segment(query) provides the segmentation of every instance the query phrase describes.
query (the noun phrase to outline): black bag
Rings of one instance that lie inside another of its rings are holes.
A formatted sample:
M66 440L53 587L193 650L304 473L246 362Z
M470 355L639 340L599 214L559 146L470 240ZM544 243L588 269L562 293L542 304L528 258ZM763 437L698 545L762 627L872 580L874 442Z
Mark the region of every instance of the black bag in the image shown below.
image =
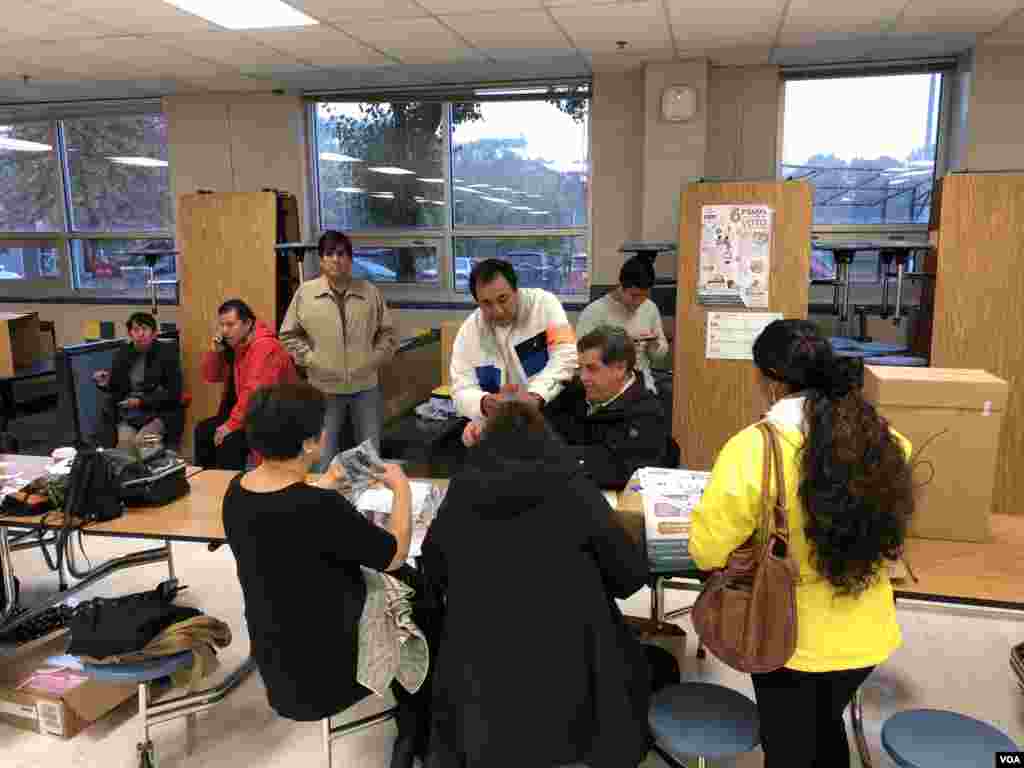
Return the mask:
M73 518L90 522L100 522L117 518L123 514L123 507L120 497L120 482L112 462L108 460L103 451L92 449L82 449L75 456L68 479L63 508L66 524Z
M104 453L112 463L120 488L119 495L122 502L128 507L147 506L161 506L188 494L190 487L186 478L186 463L171 453L162 451L141 461L134 454L117 450L109 450Z
M68 625L71 635L69 654L78 656L82 655L100 659L132 653L140 650L165 629L173 624L201 615L201 611L194 608L174 605L173 601L180 590L173 582L167 581L153 590L114 598L94 598L82 603L75 608Z

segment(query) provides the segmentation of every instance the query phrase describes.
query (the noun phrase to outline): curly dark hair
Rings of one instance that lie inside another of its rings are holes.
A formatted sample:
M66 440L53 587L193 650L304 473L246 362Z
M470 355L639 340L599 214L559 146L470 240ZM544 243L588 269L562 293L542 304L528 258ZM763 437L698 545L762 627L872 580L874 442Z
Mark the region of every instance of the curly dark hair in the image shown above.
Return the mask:
M768 325L754 344L754 360L764 376L783 383L791 393L805 394L806 439L801 450L801 476L798 493L806 511L806 533L814 566L841 595L858 595L875 582L884 561L901 555L909 521L914 511L912 467L886 421L862 395L863 363L857 358L836 358L829 343L809 321L781 320Z

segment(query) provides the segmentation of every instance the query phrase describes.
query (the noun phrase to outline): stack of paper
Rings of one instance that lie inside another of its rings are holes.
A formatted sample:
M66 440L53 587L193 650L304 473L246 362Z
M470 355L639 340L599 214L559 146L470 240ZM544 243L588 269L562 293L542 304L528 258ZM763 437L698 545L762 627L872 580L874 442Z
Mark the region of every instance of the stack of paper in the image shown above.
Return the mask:
M434 483L414 480L409 483L412 493L412 513L413 523L412 540L410 548L410 558L419 556L422 543L428 529L445 495ZM389 488L375 487L363 491L354 504L372 523L385 527L389 518L394 494Z
M645 468L638 471L637 477L640 482L644 513L645 533L649 566L652 572L671 572L693 569L695 565L689 555L688 548L692 512L699 501L710 476L709 472L656 468Z

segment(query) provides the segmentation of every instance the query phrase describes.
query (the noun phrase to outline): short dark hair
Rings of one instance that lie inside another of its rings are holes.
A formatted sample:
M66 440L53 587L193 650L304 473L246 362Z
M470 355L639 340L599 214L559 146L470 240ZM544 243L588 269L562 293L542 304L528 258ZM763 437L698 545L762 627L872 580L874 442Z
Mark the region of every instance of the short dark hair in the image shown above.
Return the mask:
M490 258L479 262L472 268L469 279L469 286L474 299L477 297L477 286L489 284L498 277L504 277L512 289L516 291L518 282L516 273L512 264L505 260L494 258Z
M250 447L266 458L275 459L293 459L301 453L304 441L320 434L326 408L323 393L305 382L279 384L261 388L251 395L246 412L245 429Z
M130 332L134 326L144 326L156 332L158 327L156 319L152 314L145 312L134 312L128 319L126 323L126 329Z
M318 244L318 254L322 259L327 252L335 252L340 246L344 253L351 258L353 254L353 247L350 238L342 232L335 230L325 230L319 239Z
M653 267L648 260L638 257L634 257L627 260L620 269L619 282L622 288L638 288L648 290L652 288L655 282L655 273Z
M221 304L218 310L218 316L234 310L241 321L254 321L255 317L254 313L247 303L240 299L230 299Z
M601 361L606 365L621 362L625 362L627 370L632 370L636 363L636 352L634 342L622 328L604 325L593 330L579 339L577 345L580 353L593 349L601 349Z

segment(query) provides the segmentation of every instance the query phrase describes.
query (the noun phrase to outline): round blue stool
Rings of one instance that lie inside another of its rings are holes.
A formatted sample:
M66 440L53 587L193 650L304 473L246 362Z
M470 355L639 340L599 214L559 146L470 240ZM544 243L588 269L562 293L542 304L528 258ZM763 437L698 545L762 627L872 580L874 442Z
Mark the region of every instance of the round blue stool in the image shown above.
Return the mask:
M150 736L150 729L153 725L173 718L165 716L151 716L149 711L150 701L149 685L152 681L169 677L179 670L191 667L194 661L192 650L177 654L139 663L96 664L82 661L76 657L70 656L54 657L48 660L50 664L60 665L75 669L94 680L122 684L129 683L138 685L139 713L142 723L142 741L137 744L139 768L150 768L156 764L153 745ZM186 720L186 755L192 754L195 744L196 714L192 712L183 714Z
M883 726L881 736L883 747L900 768L990 768L995 765L995 752L1017 751L1018 747L1003 733L987 723L953 712L928 709L902 711L890 717Z
M706 760L733 756L751 750L759 744L759 720L755 703L746 696L732 689L708 683L693 682L664 688L653 696L647 719L655 740L655 751L670 764L682 766L685 756L697 756L699 768L705 768Z

